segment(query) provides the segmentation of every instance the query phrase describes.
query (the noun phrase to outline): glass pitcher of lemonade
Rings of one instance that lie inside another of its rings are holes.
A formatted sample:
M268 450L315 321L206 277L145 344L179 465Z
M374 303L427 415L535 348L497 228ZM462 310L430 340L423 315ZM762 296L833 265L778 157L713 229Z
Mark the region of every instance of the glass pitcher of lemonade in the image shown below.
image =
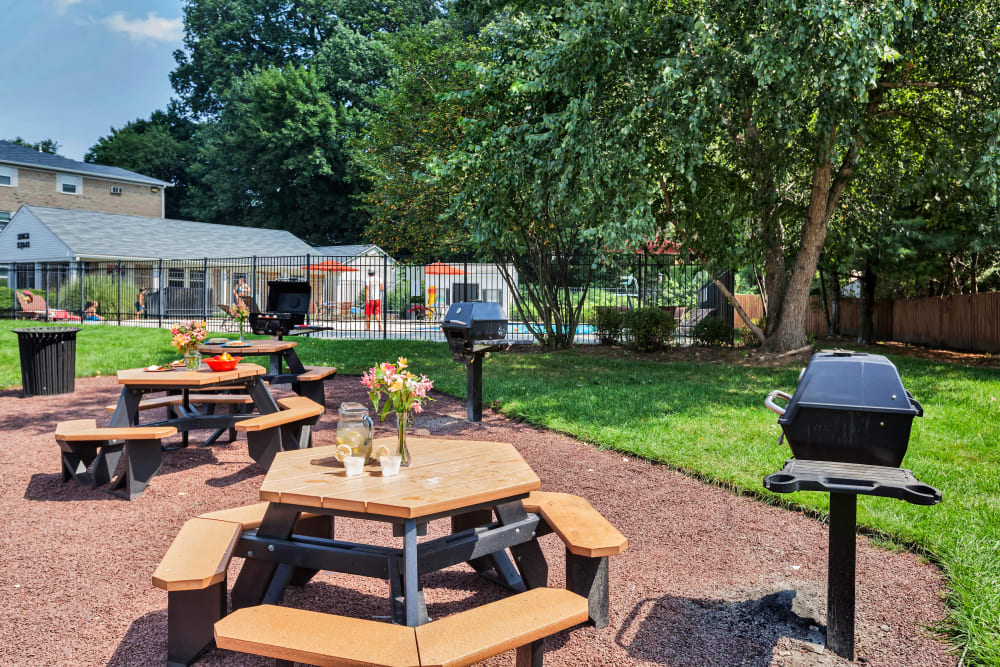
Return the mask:
M374 426L367 407L362 404L354 402L344 402L339 409L339 417L337 429L337 445L346 444L351 448L353 456L363 456L367 460L371 454Z

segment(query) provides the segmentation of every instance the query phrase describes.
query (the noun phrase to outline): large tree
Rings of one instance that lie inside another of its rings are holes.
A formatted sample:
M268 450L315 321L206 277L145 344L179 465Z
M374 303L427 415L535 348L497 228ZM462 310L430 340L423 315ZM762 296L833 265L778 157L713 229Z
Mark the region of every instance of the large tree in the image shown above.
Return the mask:
M188 205L191 216L210 222L285 229L315 243L352 242L360 236L360 225L349 200L355 189L349 178L344 142L348 123L343 105L332 102L324 90L322 76L308 68L291 66L255 71L236 81L225 97L218 120L205 124L195 137L200 147L196 162L190 169L192 181Z
M179 113L175 105L171 105L166 111L155 110L148 119L137 119L117 129L112 127L108 135L100 137L84 156L84 161L124 168L172 183L173 187L167 189L165 204L167 218L178 218L186 206L189 178L187 172L196 152L196 144L193 140L197 125Z
M803 346L809 294L830 220L882 127L910 115L921 115L982 147L970 172L995 197L1000 147L997 131L1000 79L991 72L1000 53L997 0L900 0L873 5L839 0L771 0L751 5L724 0L622 3L606 1L509 12L501 32L539 34L537 42L514 54L526 75L522 86L547 95L546 117L554 133L565 133L546 161L595 183L615 175L624 186L613 209L637 221L634 228L665 228L707 261L722 264L763 257L768 313L765 349L779 351ZM525 104L521 113L526 118L539 114L539 107Z
M441 4L430 0L395 0L377 3L355 0L187 0L184 9L184 49L175 52L176 68L170 77L173 87L195 115L215 115L222 111L225 95L236 79L255 68L282 67L322 61L324 73L331 92L340 101L355 106L364 103L372 88L383 77L387 63L376 43L384 34L394 32L403 26L421 23L441 15Z
M388 41L393 63L389 84L376 98L375 110L366 116L361 132L354 142L353 158L370 185L360 197L361 207L369 217L364 236L390 253L428 262L469 254L473 248L461 212L449 212L457 190L428 175L426 165L431 159L455 148L463 137L458 121L473 112L466 98L448 94L467 89L472 81L471 73L459 70L458 63L477 59L481 47L450 20L440 20L402 31Z

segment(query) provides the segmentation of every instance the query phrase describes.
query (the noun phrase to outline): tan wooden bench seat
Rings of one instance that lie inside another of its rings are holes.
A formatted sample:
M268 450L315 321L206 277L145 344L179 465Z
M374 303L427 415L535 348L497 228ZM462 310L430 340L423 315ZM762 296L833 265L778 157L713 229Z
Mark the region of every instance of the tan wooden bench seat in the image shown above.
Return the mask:
M530 667L534 653L543 651L543 638L587 621L587 599L568 591L545 588L538 588L414 628L367 620L277 606L263 605L240 609L215 624L216 645L221 648L324 667L375 665L386 667L457 667L471 664L513 649L518 649L517 660L518 667Z
M310 399L299 396L278 399L277 403L282 409L277 412L248 419L237 423L236 429L241 432L255 432L293 423L305 419L322 416L323 407Z
M539 514L552 529L562 540L570 552L577 555L593 558L620 554L628 547L628 539L619 531L584 498L565 493L534 491L523 502L525 509L529 512Z
M98 428L93 418L61 422L56 426L55 438L61 450L62 478L64 482L74 479L79 484L97 487L110 481L124 455L126 472L112 485L112 489L124 488L127 496L130 500L139 496L160 466L160 441L177 433L177 429L171 426Z
M239 523L200 518L189 519L184 524L151 578L155 587L168 591L198 590L207 588L224 580L231 556L243 529Z
M259 527L268 506L267 502L206 513L185 523L152 576L153 585L168 592L168 665L189 664L214 641L212 625L226 615L226 572L243 532ZM302 513L294 526L294 534L333 538L333 518L325 514ZM292 585L304 585L317 571L297 568L292 580Z
M253 399L247 394L199 394L189 394L189 403L203 405L253 405ZM138 407L140 411L181 405L183 401L182 395L169 395L157 397L145 398L140 402ZM117 406L109 405L104 409L109 413L113 413Z
M235 430L247 433L248 449L251 458L263 468L268 469L278 451L311 448L311 427L317 422L324 412L324 406L302 395L278 399L279 411L250 418L236 423Z
M339 667L368 665L386 667L420 667L416 638L412 628L374 621L270 605L261 605L237 610L215 624L215 641L219 648L325 667Z
M530 645L558 632L588 621L587 599L564 589L537 588L428 623L415 629L421 667L456 667L473 664L512 649L518 649L517 665L527 667L531 664L529 649Z
M598 628L606 627L609 622L609 580L608 557L622 553L628 546L628 539L605 518L584 498L565 493L534 491L522 502L526 510L539 515L547 528L558 535L566 547L566 588L588 599L591 622Z
M145 427L98 428L94 419L82 419L60 422L56 427L56 439L63 442L89 442L97 444L113 440L159 440L176 434L176 428L167 426Z
M336 374L337 370L335 367L304 366L306 372L299 375L297 379L300 382L311 382L323 380Z

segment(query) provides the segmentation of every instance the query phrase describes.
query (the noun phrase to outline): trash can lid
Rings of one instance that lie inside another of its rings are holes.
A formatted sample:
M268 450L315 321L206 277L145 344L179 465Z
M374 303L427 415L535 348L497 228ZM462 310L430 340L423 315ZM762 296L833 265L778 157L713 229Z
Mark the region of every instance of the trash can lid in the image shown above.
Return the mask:
M51 334L67 334L80 332L81 328L77 327L51 327L44 326L40 327L36 327L12 329L11 331L19 335L36 335L40 334L44 335Z

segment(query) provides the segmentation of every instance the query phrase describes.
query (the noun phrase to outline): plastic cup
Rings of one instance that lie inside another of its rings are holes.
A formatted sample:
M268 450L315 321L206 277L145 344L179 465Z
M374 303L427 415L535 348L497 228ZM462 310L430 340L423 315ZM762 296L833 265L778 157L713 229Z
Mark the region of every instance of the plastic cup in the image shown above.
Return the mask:
M343 458L343 462L347 477L357 477L362 475L366 458L363 456L347 456Z
M390 455L388 456L381 456L379 460L383 477L394 476L399 474L402 456L400 455Z

